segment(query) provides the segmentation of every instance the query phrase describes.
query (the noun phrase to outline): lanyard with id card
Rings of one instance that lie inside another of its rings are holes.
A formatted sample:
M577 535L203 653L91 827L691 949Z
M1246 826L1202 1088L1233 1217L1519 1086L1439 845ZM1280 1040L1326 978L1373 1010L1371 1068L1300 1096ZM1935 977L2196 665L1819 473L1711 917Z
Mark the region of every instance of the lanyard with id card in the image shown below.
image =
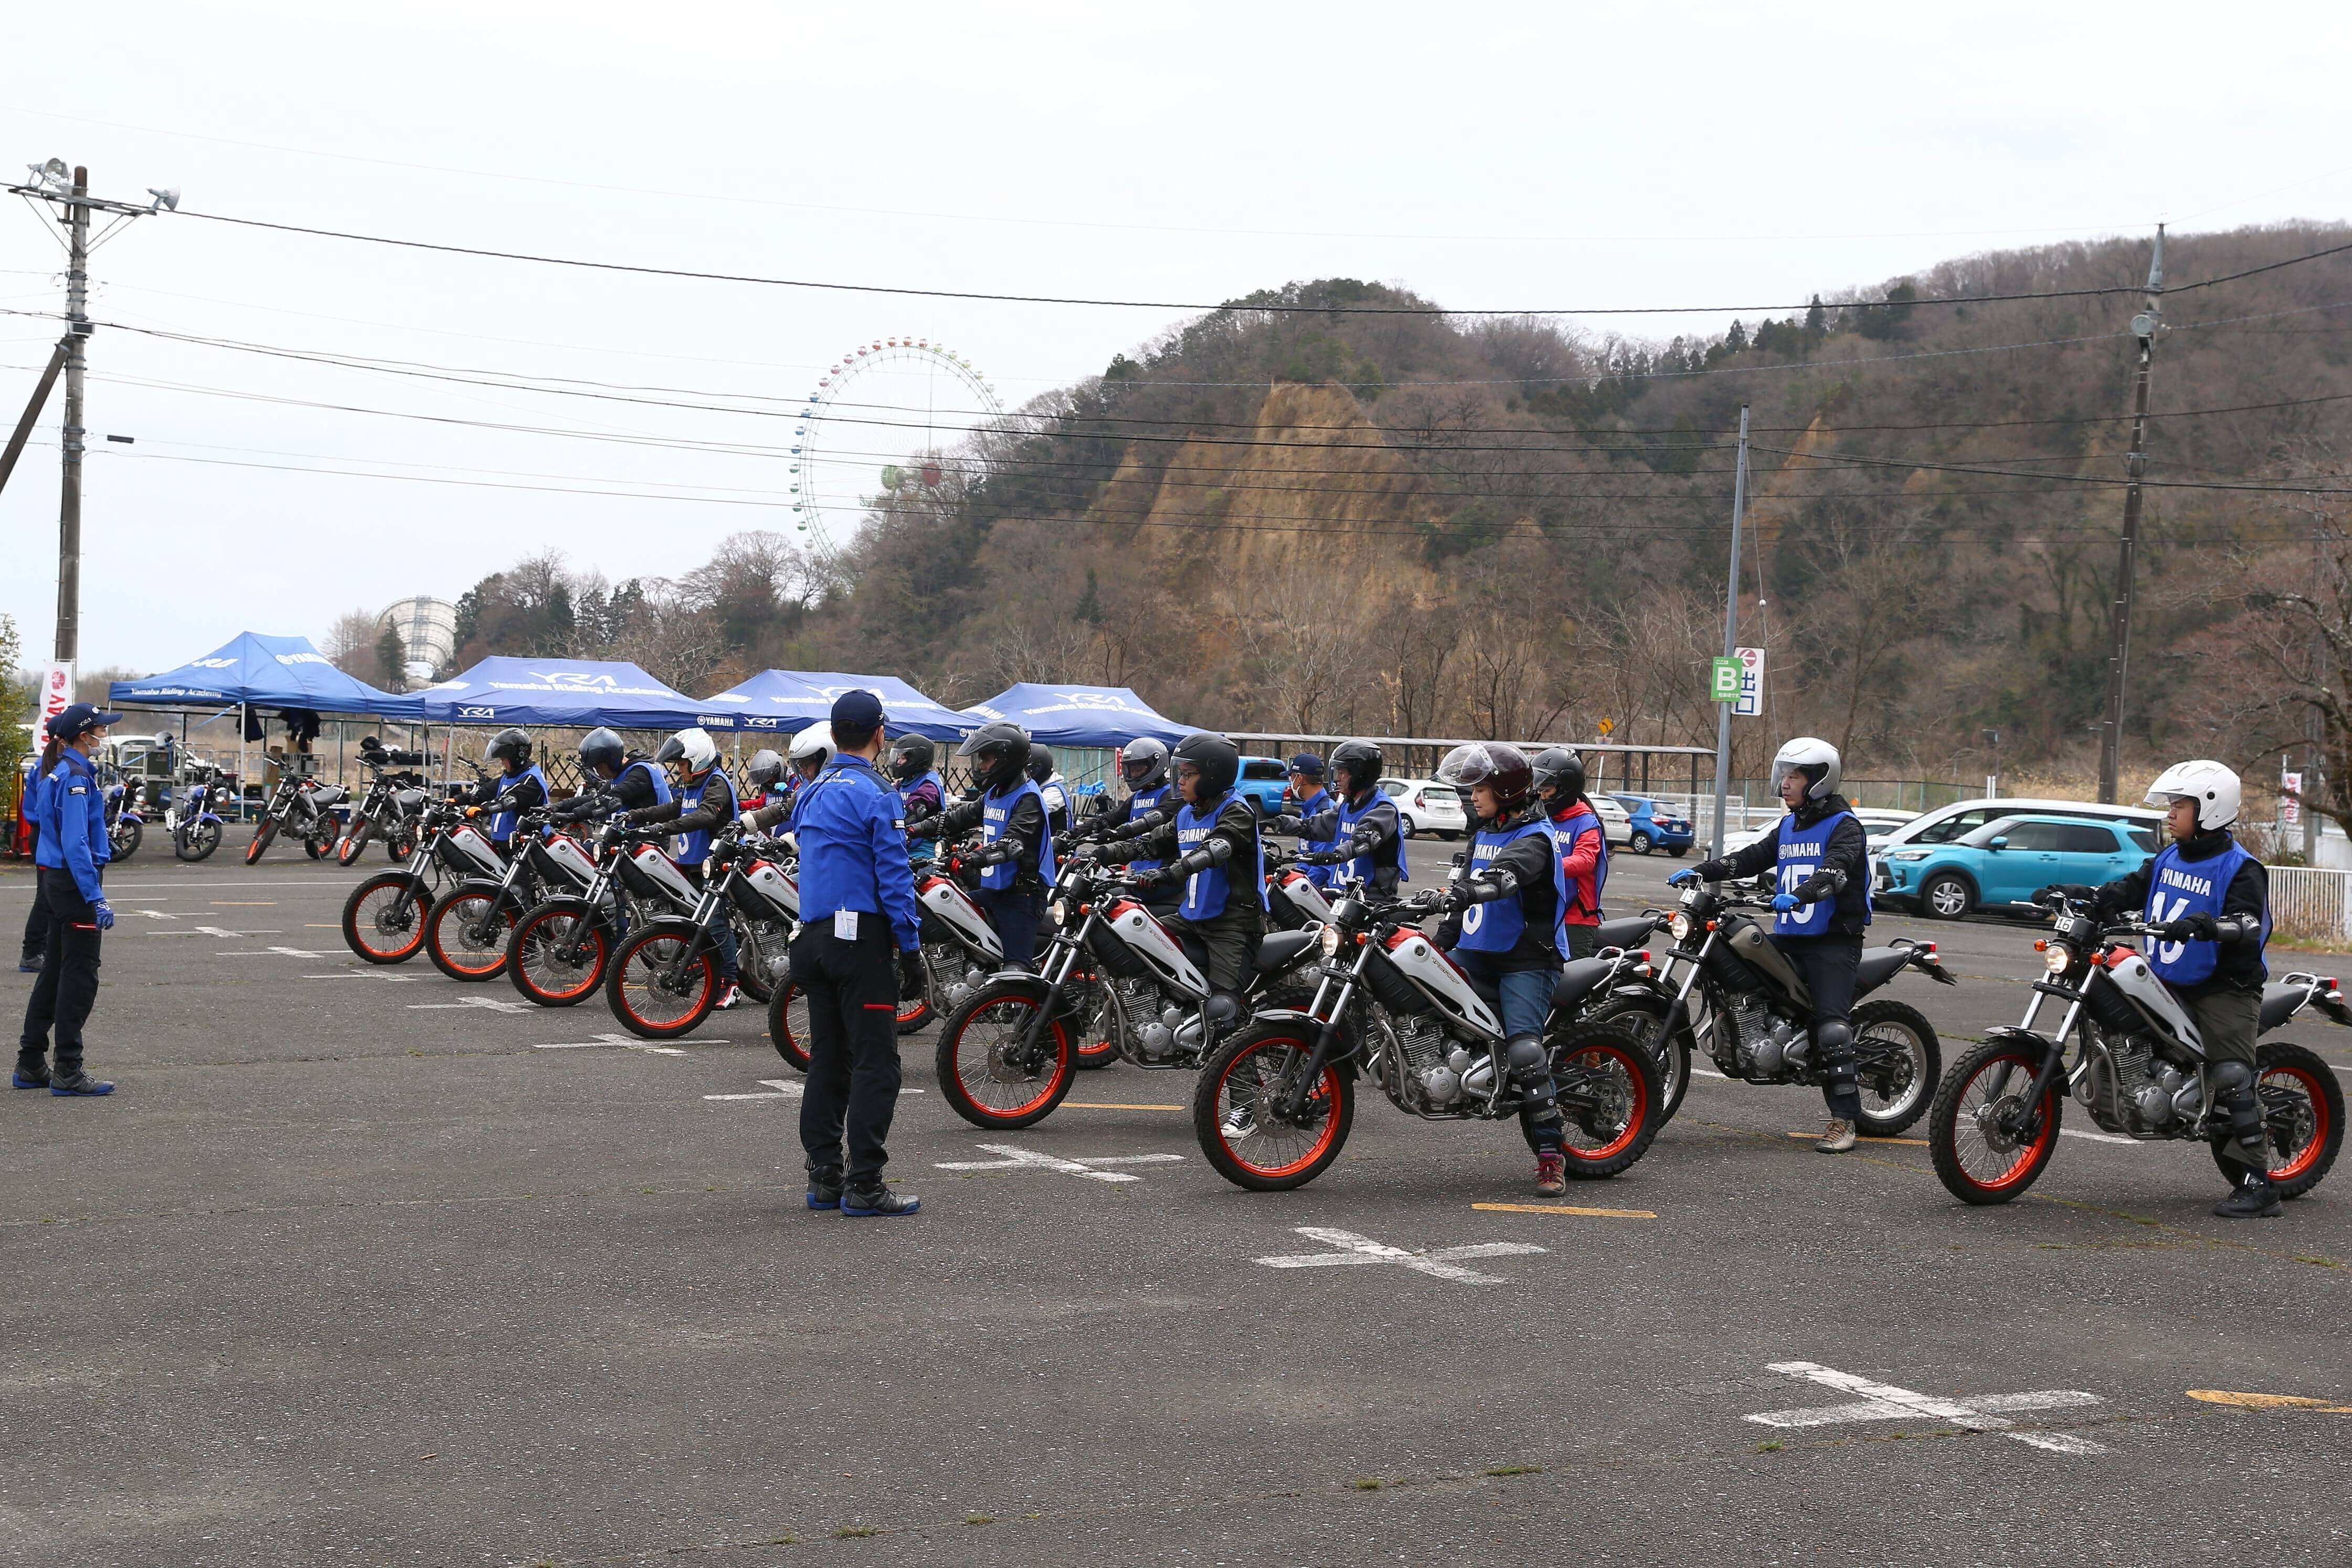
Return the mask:
M860 910L843 909L835 911L833 923L833 933L839 941L855 942L857 938Z

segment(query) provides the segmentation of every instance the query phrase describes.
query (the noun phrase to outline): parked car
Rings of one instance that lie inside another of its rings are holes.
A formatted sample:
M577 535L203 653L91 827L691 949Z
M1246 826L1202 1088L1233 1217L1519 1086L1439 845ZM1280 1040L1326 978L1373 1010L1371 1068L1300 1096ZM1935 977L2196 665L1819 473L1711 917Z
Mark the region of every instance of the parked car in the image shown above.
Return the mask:
M1287 786L1287 763L1281 759L1244 755L1241 760L1236 790L1253 801L1261 816L1279 815L1284 808L1283 797Z
M2140 806L2027 797L1985 797L1961 801L1916 815L1885 835L1885 848L1916 843L1944 843L1957 840L1999 816L2021 815L2131 823L2161 828L2164 814Z
M2000 816L1954 838L1930 842L1914 839L1875 857L1885 901L1910 900L1929 918L1957 920L1979 908L2028 905L2036 891L2053 883L2100 884L2138 868L2159 846L2156 828L2149 825L2044 815Z
M1627 845L1637 854L1646 855L1660 848L1677 858L1686 854L1696 838L1693 823L1651 797L1617 793L1609 797L1629 815Z
M1631 814L1613 796L1604 795L1587 797L1602 825L1606 843L1612 847L1630 846L1634 832Z
M1395 802L1404 835L1409 837L1430 832L1444 840L1457 840L1467 831L1468 818L1455 786L1434 780L1409 778L1384 778L1379 782L1381 792Z

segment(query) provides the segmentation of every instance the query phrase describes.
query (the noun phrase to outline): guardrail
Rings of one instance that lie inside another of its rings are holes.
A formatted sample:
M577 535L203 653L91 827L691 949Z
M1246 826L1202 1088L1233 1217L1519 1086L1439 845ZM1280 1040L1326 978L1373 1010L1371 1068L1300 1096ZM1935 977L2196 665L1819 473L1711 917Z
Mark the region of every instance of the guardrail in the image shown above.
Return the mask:
M2308 941L2352 944L2352 871L2301 867L2267 866L2269 895L2274 933Z

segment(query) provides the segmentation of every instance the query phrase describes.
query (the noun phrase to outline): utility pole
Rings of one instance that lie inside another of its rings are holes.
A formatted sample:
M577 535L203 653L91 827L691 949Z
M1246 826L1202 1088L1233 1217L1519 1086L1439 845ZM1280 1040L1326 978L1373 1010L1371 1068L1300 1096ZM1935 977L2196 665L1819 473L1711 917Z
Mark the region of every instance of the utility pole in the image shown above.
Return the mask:
M1748 474L1749 407L1743 404L1740 413L1729 550L1723 657L1727 659L1737 658L1737 602L1746 479ZM1721 857L1726 841L1728 773L1730 766L1733 702L1717 701L1718 718L1711 854Z
M178 190L151 188L152 203L145 206L89 196L87 167L68 168L61 159L53 158L28 167L29 179L0 189L59 205L66 214L59 225L68 253L66 331L0 466L2 483L61 365L65 383L57 614L53 662L71 668L78 661L83 458L86 447L85 401L86 344L94 328L88 315L91 213L107 213L117 219L97 239L100 243L131 218L178 206Z
M2117 799L2121 728L2123 721L2135 588L2137 546L2142 511L2146 437L2153 348L2160 320L2160 300L2163 285L2164 225L2158 224L2142 310L2131 322L2138 346L2132 444L2126 460L2127 480L2117 571L2111 616L2110 651L2106 673L2105 707L2101 740L2099 801L2111 804Z

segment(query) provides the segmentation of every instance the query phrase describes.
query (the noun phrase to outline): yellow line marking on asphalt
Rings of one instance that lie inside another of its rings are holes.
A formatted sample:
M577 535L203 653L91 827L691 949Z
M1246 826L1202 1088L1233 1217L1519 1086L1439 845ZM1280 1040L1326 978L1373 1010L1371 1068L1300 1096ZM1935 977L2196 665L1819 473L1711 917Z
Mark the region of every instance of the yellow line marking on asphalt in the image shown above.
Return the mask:
M1657 1217L1654 1212L1626 1209L1559 1205L1476 1202L1470 1205L1474 1210L1491 1212L1551 1214L1597 1217L1621 1217L1644 1219L1654 1219Z
M2335 1404L2324 1399L2304 1396L2204 1389L2185 1390L2189 1398L2210 1404L2247 1409L2306 1411L2318 1414L2352 1415L2352 1405Z
M1895 1137L1877 1137L1857 1133L1858 1140L1863 1142L1896 1144L1921 1147L1929 1147L1929 1141L1923 1139ZM1794 1140L1818 1140L1822 1134L1816 1132L1791 1131L1785 1133L1785 1137Z
M306 927L311 929L337 929L338 922L305 922Z
M1079 1102L1064 1100L1061 1109L1089 1109L1131 1110L1175 1111L1188 1109L1182 1104L1121 1103L1118 1102Z

